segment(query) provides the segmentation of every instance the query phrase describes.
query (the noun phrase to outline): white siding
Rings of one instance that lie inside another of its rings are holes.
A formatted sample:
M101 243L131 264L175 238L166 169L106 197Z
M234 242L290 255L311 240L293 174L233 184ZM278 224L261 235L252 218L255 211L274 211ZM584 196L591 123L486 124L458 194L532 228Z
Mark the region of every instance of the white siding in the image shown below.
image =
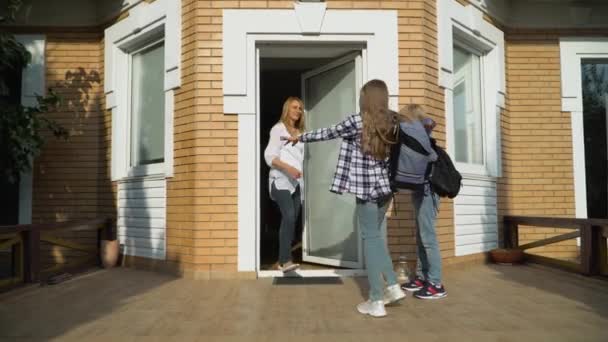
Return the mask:
M481 180L463 179L463 187L460 193L454 200L455 226L455 252L456 256L471 254L487 251L497 247L498 239L496 182L492 180Z
M147 177L142 179L136 179L118 182L118 236L120 243L123 247L123 254L128 255L158 259L165 259L166 196L166 181L162 178Z

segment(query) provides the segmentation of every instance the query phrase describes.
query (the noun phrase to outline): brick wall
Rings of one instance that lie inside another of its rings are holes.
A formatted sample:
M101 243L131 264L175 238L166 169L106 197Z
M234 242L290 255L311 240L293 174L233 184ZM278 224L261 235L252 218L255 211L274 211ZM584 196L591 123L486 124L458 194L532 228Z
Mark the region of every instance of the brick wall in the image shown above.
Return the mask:
M510 29L506 31L507 109L502 121L503 129L503 164L504 176L499 182L499 214L563 217L575 217L572 151L572 137L570 113L561 111L561 86L559 36L585 36L603 34L597 31L535 30L518 30ZM567 259L574 259L579 255L575 240L570 240L546 247L534 249L530 252ZM520 234L520 244L568 232L570 230L530 227L522 230Z
M182 87L176 94L175 133L175 176L168 185L167 257L185 272L195 272L202 277L236 271L237 247L237 117L231 113L223 113L222 80L222 9L235 8L293 8L293 1L183 1ZM399 25L400 105L415 102L427 105L431 114L439 124L438 138L444 140L443 95L437 86L435 1L339 1L327 1L328 9L398 9ZM394 256L404 253L411 259L415 259L415 243L411 208L408 195L398 196L398 214L389 219L389 243ZM442 249L447 256L453 255L453 234L451 204L446 202L442 207L439 232Z
M175 92L174 146L175 150L175 176L167 181L167 258L174 268L199 277L222 277L235 272L237 259L237 118L233 113L223 113L222 80L222 8L293 8L293 1L211 1L183 0L182 5L182 87ZM512 31L506 33L507 81L507 109L502 115L504 177L499 180L499 214L574 216L572 179L571 140L569 114L561 112L559 94L559 49L557 37L568 32ZM98 71L98 81L84 91L82 82L74 84L74 76L63 91L71 100L68 105L81 107L80 112L67 107L54 115L75 132L70 144L52 141L36 166L34 216L37 221L80 218L115 212L109 174L111 114L102 111L103 41L98 33L58 34L50 35L47 47L49 84L66 81L66 75L91 75L91 71ZM436 0L404 1L353 1L329 0L328 9L393 9L398 11L399 35L399 104L422 103L438 124L435 134L442 145L445 141L444 92L437 85L437 37ZM396 211L389 212L389 245L394 258L403 253L411 260L415 258L414 224L408 193L398 195ZM454 256L453 201L442 201L438 226L438 233L442 254L447 263L453 262ZM533 230L522 233L522 242L558 233ZM575 248L567 242L549 252L572 257Z
M59 108L48 116L69 130L70 136L68 141L61 141L49 136L41 155L35 160L34 167L32 223L42 223L95 218L109 213L112 206L112 195L109 183L106 162L106 146L103 141L109 134L104 125L104 117L101 107L103 88L101 76L103 49L100 45L101 33L76 29L69 32L57 32L47 33L45 54L46 70L46 87L52 88L60 97L62 102ZM65 263L81 253L66 250L62 247L43 244L47 257L44 262L47 267L54 263ZM62 233L60 237L91 245L95 243L96 235L91 233Z

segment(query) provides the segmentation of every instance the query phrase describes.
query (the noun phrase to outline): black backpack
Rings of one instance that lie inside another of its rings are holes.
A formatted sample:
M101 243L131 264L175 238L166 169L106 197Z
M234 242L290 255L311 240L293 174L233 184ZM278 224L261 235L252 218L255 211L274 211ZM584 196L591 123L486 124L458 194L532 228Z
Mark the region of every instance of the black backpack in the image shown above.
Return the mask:
M462 186L462 177L455 167L451 159L445 150L436 144L436 139L431 139L432 145L438 157L436 161L432 163L428 178L432 190L441 197L453 198L457 196Z

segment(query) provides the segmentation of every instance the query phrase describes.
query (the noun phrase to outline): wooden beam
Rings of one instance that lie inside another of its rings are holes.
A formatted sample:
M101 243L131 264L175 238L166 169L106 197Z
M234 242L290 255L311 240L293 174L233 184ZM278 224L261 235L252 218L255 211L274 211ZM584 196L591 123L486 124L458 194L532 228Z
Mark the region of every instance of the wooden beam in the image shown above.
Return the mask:
M23 273L24 282L28 283L35 282L39 281L40 271L40 232L37 230L33 230L29 231L23 231L24 263L24 275Z
M601 236L604 238L608 238L608 226L605 226L601 227Z
M7 247L12 246L21 242L21 238L18 236L14 237L14 238L0 242L0 249L3 249Z
M3 233L17 233L25 231L34 230L46 231L59 230L81 231L86 230L91 230L92 226L95 229L103 229L108 223L110 219L104 218L100 219L94 219L62 222L58 222L46 224L32 224L22 225L0 226L0 230Z
M550 244L567 240L579 237L580 236L580 232L579 231L575 231L575 232L568 233L536 241L519 246L519 248L524 250L527 249L544 246Z
M21 283L21 279L18 277L12 277L14 278L10 278L0 279L0 288L10 287L11 286Z
M572 272L581 273L581 266L576 263L558 259L551 258L534 254L524 253L525 257L525 260L535 263L542 264L559 268L568 271Z
M519 228L517 223L511 221L505 220L503 226L504 239L504 243L506 248L517 248L519 245Z
M544 217L522 216L504 216L504 221L507 222L507 221L521 225L558 228L572 229L576 229L582 225L588 225L608 227L608 219L587 219L565 218Z
M48 236L43 236L42 238L41 236L41 241L49 242L49 243L60 246L75 250L81 251L89 254L93 254L97 252L97 248L96 247L90 248L92 247L88 247L72 242L60 238Z
M608 276L608 241L605 234L607 229L604 227L596 227L598 230L598 238L594 241L597 255L596 254L597 266L600 275Z
M581 226L581 265L583 274L588 275L598 275L600 272L598 243L595 241L601 240L601 236L599 227L588 225Z

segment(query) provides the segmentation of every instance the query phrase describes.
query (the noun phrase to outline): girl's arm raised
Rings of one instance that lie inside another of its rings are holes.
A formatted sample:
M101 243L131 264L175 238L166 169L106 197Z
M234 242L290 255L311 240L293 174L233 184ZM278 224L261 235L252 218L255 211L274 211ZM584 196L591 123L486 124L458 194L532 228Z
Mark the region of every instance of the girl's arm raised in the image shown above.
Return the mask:
M282 137L283 140L287 140L293 143L298 141L305 142L309 142L324 141L339 138L349 138L355 136L360 132L360 125L357 125L357 116L351 115L341 122L335 125L326 128L322 128L304 133L297 138L286 137Z

